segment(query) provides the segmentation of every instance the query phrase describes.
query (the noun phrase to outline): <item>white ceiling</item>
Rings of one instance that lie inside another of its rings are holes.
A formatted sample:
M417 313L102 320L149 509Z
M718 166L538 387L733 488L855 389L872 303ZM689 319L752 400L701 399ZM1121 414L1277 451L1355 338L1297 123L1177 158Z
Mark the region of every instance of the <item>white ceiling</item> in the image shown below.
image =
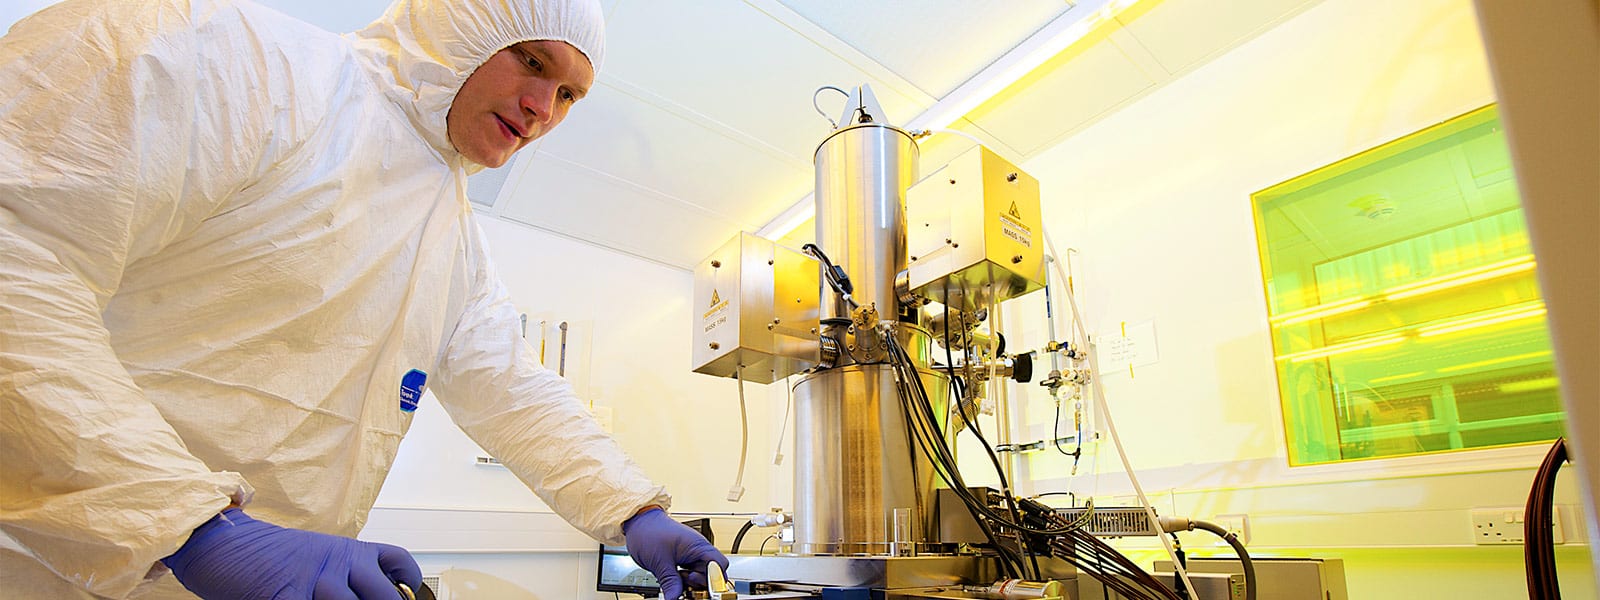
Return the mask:
M850 2L843 0L730 0L687 2L616 0L608 21L608 62L595 91L559 129L499 173L485 172L475 178L503 177L504 187L476 181L474 200L487 206L486 212L678 267L691 268L739 230L758 230L805 197L813 186L811 155L829 127L810 105L819 86L871 84L893 123L907 123L1056 19L1081 19L1065 1L1047 0L986 3L957 0ZM1076 131L1305 9L1316 0L1231 0L1223 11L1211 0L1145 0L1019 82L1022 87L978 108L956 124L1019 162L1058 143ZM937 135L924 144L924 173L964 150L966 141L940 142ZM826 92L817 101L834 117L842 98ZM796 243L810 239L810 226L802 226L787 240Z
M524 151L509 166L473 175L468 191L480 211L688 270L741 229L756 231L805 197L812 188L811 155L829 125L812 107L812 93L821 86L871 85L892 123L910 121L1042 29L1082 19L1088 11L1063 0L1013 0L1004 3L967 0L603 0L608 16L607 62L593 90L558 129ZM972 133L1012 160L1023 161L1091 123L1301 11L1319 0L1142 0L952 127ZM263 3L333 31L354 30L382 13L387 0L267 0ZM937 135L923 145L923 172L930 172L969 144ZM0 9L0 28L48 2L23 0ZM842 97L824 92L817 101L835 117ZM794 239L808 238L810 228L802 226Z

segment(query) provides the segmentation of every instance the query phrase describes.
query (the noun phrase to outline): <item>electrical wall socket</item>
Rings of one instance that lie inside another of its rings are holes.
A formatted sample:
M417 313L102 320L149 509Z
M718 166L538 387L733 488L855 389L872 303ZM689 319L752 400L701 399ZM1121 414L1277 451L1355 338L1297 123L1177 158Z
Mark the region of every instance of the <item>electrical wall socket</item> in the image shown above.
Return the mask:
M1475 508L1470 511L1475 545L1519 545L1525 542L1525 519L1523 507L1499 507L1495 508ZM1561 506L1554 506L1552 514L1552 538L1554 543L1559 544L1564 542L1564 535L1561 517Z
M1212 522L1222 527L1236 536L1242 544L1248 545L1251 539L1248 516L1247 514L1222 514L1213 517Z

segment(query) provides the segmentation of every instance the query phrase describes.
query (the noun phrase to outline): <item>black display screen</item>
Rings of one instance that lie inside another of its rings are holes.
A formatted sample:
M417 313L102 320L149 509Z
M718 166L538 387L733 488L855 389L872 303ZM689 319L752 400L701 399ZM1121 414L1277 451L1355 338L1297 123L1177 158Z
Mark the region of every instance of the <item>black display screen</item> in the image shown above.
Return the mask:
M648 571L637 565L629 555L625 547L602 545L600 548L596 591L633 593L651 597L660 595L659 585L655 577Z

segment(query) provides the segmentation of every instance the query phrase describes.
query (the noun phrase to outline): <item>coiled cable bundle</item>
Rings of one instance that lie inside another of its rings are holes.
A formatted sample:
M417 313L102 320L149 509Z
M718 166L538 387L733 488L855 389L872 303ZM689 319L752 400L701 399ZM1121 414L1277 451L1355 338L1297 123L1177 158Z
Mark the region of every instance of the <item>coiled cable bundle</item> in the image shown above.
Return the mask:
M1557 600L1561 597L1554 555L1553 506L1556 475L1562 463L1568 461L1564 438L1557 438L1548 452L1536 474L1525 510L1524 529L1524 552L1529 596L1531 600Z

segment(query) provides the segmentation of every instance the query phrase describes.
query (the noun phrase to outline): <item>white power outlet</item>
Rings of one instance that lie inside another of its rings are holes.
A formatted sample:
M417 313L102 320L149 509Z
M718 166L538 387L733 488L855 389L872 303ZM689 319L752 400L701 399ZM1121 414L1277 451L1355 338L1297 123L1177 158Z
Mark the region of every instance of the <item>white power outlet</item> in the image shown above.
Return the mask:
M1522 507L1502 507L1498 508L1476 508L1471 510L1472 523L1475 545L1522 545L1525 541L1525 519ZM1552 535L1553 542L1559 544L1564 542L1563 528L1561 521L1561 506L1555 506L1552 515L1553 530Z
M1222 527L1236 536L1242 544L1248 545L1251 540L1248 516L1247 514L1223 514L1214 516L1212 522Z

